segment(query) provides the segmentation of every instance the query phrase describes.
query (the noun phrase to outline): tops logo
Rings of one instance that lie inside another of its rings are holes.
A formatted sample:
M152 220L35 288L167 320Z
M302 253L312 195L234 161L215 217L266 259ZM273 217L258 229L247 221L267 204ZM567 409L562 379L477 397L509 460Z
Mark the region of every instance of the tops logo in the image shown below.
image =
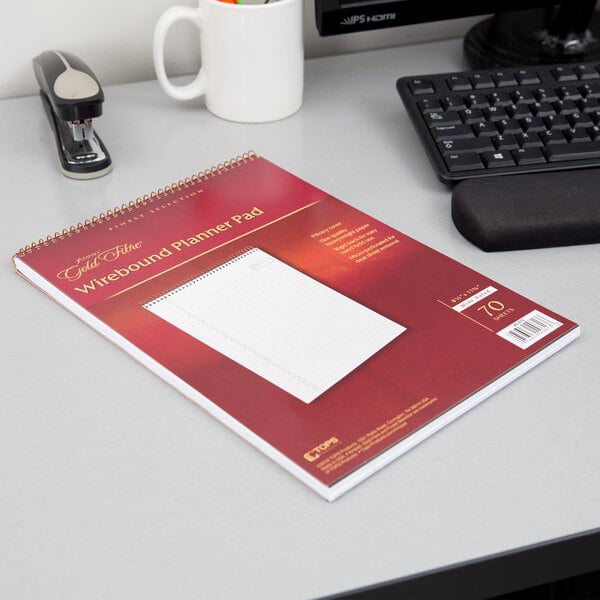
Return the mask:
M318 445L308 452L304 454L304 458L309 462L313 462L318 459L324 454L328 452L333 446L338 445L340 441L337 437L333 437Z
M340 22L341 25L348 26L353 26L361 24L377 23L389 21L393 21L397 18L395 13L381 13L383 14L367 15L363 14L359 15L354 15L343 18Z

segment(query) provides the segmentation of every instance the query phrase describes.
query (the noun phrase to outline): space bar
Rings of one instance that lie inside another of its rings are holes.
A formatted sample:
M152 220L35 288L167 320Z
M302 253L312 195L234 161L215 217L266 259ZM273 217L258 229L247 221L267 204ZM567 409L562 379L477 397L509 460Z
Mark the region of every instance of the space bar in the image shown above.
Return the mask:
M600 144L596 142L580 142L582 143L563 144L545 147L544 151L549 162L575 160L590 158L600 158Z

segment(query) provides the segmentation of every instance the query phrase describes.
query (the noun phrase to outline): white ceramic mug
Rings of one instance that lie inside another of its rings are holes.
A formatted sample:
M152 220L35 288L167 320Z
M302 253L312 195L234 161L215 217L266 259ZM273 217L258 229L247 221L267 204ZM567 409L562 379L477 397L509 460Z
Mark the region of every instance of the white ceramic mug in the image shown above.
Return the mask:
M155 26L153 45L153 58L158 81L168 95L179 100L187 100L203 95L208 109L214 114L224 119L241 122L263 122L281 119L294 113L300 108L302 101L304 64L302 22L303 0L271 0L264 4L233 4L216 0L199 0L199 7L174 6L163 13ZM201 68L195 80L186 85L179 86L169 82L164 65L164 45L169 28L178 20L191 20L200 29L200 48Z

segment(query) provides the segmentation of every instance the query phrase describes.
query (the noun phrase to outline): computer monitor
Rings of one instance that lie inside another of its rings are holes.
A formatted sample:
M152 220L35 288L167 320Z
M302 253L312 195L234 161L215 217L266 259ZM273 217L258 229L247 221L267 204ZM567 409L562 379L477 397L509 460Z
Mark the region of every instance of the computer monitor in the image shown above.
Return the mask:
M464 47L466 57L472 68L491 68L532 64L593 60L600 59L600 21L595 13L596 0L566 0L561 3L546 0L315 0L316 22L320 35L325 36L487 14L493 15L474 26L465 36Z

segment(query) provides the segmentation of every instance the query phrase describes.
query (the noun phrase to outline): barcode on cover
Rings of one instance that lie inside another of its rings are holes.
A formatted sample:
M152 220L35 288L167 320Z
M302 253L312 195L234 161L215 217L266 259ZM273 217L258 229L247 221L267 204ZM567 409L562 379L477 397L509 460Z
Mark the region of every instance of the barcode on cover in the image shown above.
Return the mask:
M507 327L497 332L498 335L523 349L526 349L536 342L562 326L562 323L544 314L536 309Z

